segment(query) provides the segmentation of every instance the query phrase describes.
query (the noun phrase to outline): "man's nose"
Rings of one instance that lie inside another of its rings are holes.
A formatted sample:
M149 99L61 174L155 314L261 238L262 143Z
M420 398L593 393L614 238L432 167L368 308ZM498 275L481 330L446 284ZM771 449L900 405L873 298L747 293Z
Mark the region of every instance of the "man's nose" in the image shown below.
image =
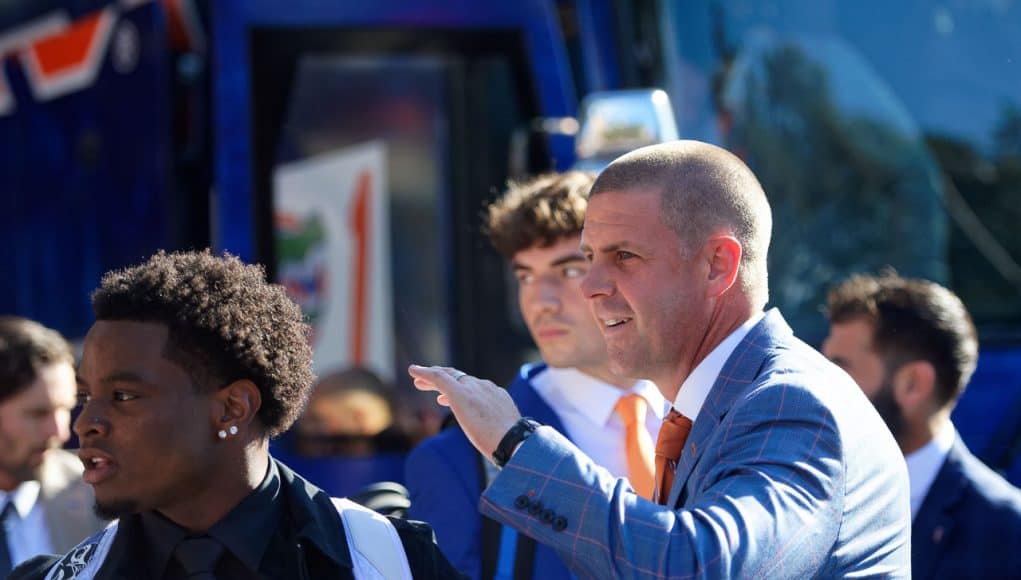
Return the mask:
M558 312L561 306L561 302L560 291L551 284L544 282L540 282L537 287L536 304L537 309L541 312Z
M601 296L607 296L612 294L613 289L612 282L607 273L605 267L592 261L587 272L581 281L580 286L581 290L586 298L591 299Z
M90 401L83 406L82 410L74 422L73 429L80 440L84 440L88 437L99 436L108 432L109 426L102 414L102 410L99 405L92 401Z
M47 440L56 442L62 444L68 440L70 436L70 413L65 410L56 410L48 414L45 426L45 433Z

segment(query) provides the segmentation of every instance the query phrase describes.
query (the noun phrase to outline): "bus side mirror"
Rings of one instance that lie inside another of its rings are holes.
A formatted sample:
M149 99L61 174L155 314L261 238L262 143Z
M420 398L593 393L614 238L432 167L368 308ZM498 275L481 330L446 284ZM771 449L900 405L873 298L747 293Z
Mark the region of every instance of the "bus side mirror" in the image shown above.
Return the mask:
M616 157L643 146L679 139L678 131L669 97L665 91L658 89L634 89L592 93L583 100L579 108L581 120L570 117L536 118L526 126L515 129L511 136L509 157L508 174L511 179L518 180L554 169L555 164L550 153L550 139L574 138L575 157L572 169L598 172Z
M594 171L599 171L618 156L641 147L679 139L678 131L669 97L662 89L635 89L593 93L586 97L580 105L580 125L575 146L576 156L575 169Z

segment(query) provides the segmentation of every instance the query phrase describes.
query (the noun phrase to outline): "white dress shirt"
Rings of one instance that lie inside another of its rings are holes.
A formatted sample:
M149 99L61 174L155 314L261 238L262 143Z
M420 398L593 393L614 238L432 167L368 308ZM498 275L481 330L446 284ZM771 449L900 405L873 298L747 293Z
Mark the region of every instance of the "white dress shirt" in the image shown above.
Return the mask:
M15 510L4 523L9 550L13 566L40 554L52 554L54 551L48 530L45 523L45 508L42 502L38 501L41 487L38 481L29 481L23 483L10 492L0 491L0 509L7 504L8 499L13 499Z
M643 397L648 404L645 424L654 442L666 411L665 400L655 385L648 381L638 381L631 388L622 389L602 381L573 368L548 368L532 378L531 382L538 394L556 412L573 442L597 464L605 468L617 477L628 477L625 443L625 425L614 409L620 397L633 392Z
M947 421L930 442L917 450L905 456L909 475L910 501L911 512L913 520L923 502L939 471L942 467L956 438L956 431L951 422Z
M749 319L729 335L701 361L683 382L673 404L674 408L680 413L694 422L698 415L710 390L717 379L724 365L735 349L750 331L763 317L766 313L760 312Z

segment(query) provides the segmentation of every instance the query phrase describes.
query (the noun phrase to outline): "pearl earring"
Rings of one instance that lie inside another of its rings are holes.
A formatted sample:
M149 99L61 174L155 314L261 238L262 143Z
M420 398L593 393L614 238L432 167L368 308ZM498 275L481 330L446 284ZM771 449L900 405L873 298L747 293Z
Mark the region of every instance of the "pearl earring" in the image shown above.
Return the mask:
M238 427L236 425L232 425L229 429L229 434L232 436L237 435L238 431Z
M224 430L219 430L217 434L218 438L224 441L227 437L227 432Z

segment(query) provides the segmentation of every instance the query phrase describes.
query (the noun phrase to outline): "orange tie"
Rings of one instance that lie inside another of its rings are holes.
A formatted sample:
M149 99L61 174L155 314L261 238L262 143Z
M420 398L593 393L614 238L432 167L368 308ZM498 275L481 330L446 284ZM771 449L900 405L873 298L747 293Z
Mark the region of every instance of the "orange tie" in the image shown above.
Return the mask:
M692 421L672 408L661 426L655 449L655 483L653 501L665 506L670 493L676 468L684 446L692 427Z
M630 482L637 493L648 500L652 497L654 478L653 441L645 425L645 419L647 411L647 403L645 399L636 393L630 393L620 398L615 406L615 410L621 418L625 426L625 446Z

